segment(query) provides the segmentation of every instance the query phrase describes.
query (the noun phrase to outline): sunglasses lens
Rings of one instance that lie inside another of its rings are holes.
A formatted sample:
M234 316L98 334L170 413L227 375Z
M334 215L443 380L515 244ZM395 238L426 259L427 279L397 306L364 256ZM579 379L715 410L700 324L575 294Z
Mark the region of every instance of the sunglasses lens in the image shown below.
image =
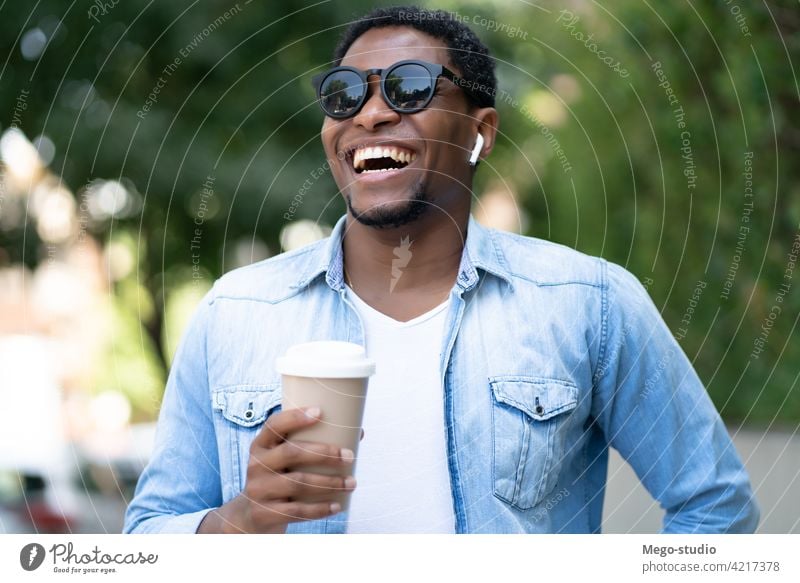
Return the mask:
M336 71L324 79L320 87L320 102L323 109L327 114L336 117L345 117L351 114L358 105L365 92L365 86L360 77L352 71Z
M422 66L414 64L405 64L392 69L386 77L385 88L388 99L400 110L414 110L422 108L430 97L434 89L433 84L434 83L428 70Z

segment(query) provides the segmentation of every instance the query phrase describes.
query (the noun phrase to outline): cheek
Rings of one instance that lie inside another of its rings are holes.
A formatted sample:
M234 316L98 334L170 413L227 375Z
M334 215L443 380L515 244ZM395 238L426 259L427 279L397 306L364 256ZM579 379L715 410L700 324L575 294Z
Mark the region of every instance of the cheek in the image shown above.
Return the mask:
M326 159L330 164L331 170L335 176L340 175L347 167L348 161L346 157L340 156L336 150L335 144L337 143L339 130L334 122L330 123L327 119L322 128L320 137Z
M330 134L324 132L324 129L322 134L321 132L321 143L323 147L326 157L331 158L336 152L332 152L333 146L332 147L333 142L332 142Z
M336 121L326 117L321 128L320 135L322 145L328 158L333 158L336 154L334 144L336 144L341 133L340 123L337 123Z
M453 165L461 161L462 158L468 157L468 153L465 149L468 140L458 132L450 132L436 138L436 158L431 162L442 169L453 170Z
M332 161L331 168L334 178L344 177L347 176L346 172L348 168L348 160L345 158L340 160L335 154L328 159Z
M437 158L443 161L447 160L460 159L462 154L467 155L464 149L468 144L469 139L468 134L468 123L463 116L453 114L440 118L436 126L440 129L435 135L429 135L429 143L435 146L434 150L438 153Z

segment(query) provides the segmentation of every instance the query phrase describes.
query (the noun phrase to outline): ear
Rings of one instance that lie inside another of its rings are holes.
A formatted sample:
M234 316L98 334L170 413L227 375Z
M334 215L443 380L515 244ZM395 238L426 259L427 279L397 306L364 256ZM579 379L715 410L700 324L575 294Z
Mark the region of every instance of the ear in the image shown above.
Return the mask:
M497 110L492 107L474 109L472 115L477 131L483 138L483 146L479 154L479 160L488 156L491 152L495 143L499 121L499 116Z

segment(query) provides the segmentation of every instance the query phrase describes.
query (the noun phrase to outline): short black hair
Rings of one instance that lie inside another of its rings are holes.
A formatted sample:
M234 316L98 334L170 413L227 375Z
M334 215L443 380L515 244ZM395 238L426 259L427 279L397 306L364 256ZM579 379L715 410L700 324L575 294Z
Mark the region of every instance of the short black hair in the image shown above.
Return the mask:
M334 52L334 66L338 66L354 41L370 29L394 26L405 26L413 28L440 40L447 46L451 61L458 69L462 78L473 91L466 94L480 107L494 107L497 83L494 60L490 57L489 50L469 27L456 15L443 10L429 10L414 6L394 6L374 9L349 25L343 34Z

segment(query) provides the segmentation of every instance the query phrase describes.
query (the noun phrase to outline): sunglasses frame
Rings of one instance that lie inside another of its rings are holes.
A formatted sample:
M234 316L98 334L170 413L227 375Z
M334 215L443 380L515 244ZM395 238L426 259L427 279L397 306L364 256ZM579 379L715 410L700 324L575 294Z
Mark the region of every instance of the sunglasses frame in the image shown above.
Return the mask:
M312 76L312 84L316 91L318 102L325 115L335 119L346 119L357 115L367 100L368 90L364 91L355 107L350 111L344 114L333 114L325 109L322 103L321 90L324 82L329 76L339 72L346 71L355 73L361 80L364 87L368 87L368 77L376 75L380 75L379 83L383 100L390 108L402 114L410 114L419 112L427 107L436 93L439 77L443 77L462 89L477 103L481 103L468 86L464 86L467 81L457 76L451 71L442 65L414 59L410 59L397 62L384 69L377 68L361 70L351 66L339 66ZM401 66L414 64L422 67L429 73L432 89L428 97L421 106L410 109L403 109L396 106L388 97L386 91L386 81L390 73Z

